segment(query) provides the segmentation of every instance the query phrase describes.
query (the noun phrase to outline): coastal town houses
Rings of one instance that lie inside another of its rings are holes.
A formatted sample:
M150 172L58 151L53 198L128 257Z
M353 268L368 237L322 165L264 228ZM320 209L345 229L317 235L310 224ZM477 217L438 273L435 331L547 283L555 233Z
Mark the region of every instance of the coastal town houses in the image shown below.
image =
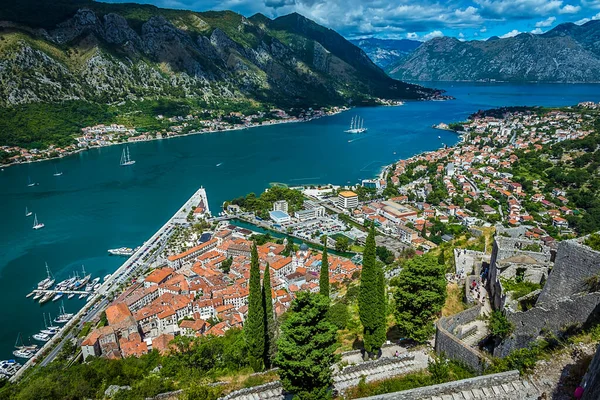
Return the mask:
M91 331L81 345L86 356L119 357L138 356L152 350L158 342L162 352L169 350L164 338L179 336L223 335L228 329L242 328L248 308L250 257L251 241L221 230L216 233L206 251L198 251L197 245L179 255L185 254L185 261L178 265L164 266L153 270L129 288L107 308L108 326ZM319 289L318 278L321 265L321 254L310 250L306 244L301 245L299 250L288 256L284 256L285 245L268 242L257 247L262 274L268 262L270 266L273 291L272 300L274 309L279 316L289 308L293 299L299 291L311 291L316 293ZM349 260L335 255L329 255L330 283L341 283L357 278L360 267ZM222 262L233 247L230 270L226 274L220 267ZM182 260L183 256L171 259Z

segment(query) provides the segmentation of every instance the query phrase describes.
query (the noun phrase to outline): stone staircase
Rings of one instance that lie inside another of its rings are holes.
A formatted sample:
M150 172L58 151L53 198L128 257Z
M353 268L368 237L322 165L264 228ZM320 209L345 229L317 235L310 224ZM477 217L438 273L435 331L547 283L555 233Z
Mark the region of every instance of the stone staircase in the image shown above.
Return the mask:
M262 385L240 390L233 392L228 395L221 398L220 400L280 400L284 398L283 393L283 388L279 380Z
M497 374L481 376L469 379L404 391L375 396L362 399L365 400L476 400L480 399L485 400L537 400L539 395L539 390L529 381L520 377L517 370Z
M474 399L499 400L519 400L531 398L537 399L538 393L536 389L526 380L516 380L511 382L479 388L457 391L450 394L435 395L422 398L419 400L470 400Z
M382 358L378 360L365 362L354 366L348 366L343 369L333 377L334 385L335 389L342 392L350 387L356 386L364 376L366 382L381 380L408 373L421 368L421 366L417 366L413 355L405 354L399 357L389 358Z

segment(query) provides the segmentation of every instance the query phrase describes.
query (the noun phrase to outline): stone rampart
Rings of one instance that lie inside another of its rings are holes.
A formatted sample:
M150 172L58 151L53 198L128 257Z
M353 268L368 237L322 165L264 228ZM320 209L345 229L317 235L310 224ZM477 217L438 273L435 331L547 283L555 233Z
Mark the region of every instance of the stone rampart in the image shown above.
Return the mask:
M555 303L561 299L583 292L587 290L586 280L592 276L600 274L600 252L593 250L589 247L579 243L578 240L567 240L559 243L554 266L542 291L535 306Z
M481 305L479 305L452 316L448 317L442 318L437 322L436 326L435 349L438 354L443 354L448 358L462 361L475 370L481 372L489 362L488 358L480 351L464 343L456 336L457 334L463 336L463 331L457 332L458 328L475 320L480 315L481 309Z
M530 383L520 380L518 371L514 370L497 374L480 376L473 378L404 391L385 394L364 398L361 400L410 400L433 399L463 399L476 398L481 399L490 398L497 399L532 400L537 399L537 390Z
M514 333L509 337L503 340L501 344L494 349L494 357L505 357L513 350L529 346L533 341L550 333L559 335L567 329L574 326L585 326L600 316L600 292L586 294L572 296L552 304L537 306L523 312L515 312L505 311L507 319L515 325Z

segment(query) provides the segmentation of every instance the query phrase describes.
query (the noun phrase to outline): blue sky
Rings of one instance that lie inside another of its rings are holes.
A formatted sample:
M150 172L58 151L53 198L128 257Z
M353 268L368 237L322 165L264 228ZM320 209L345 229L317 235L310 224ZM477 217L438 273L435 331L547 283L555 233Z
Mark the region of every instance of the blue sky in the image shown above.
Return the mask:
M197 11L230 9L246 16L260 12L272 18L293 12L297 12L323 25L336 30L347 38L365 37L427 39L437 36L452 36L462 39L485 39L494 35L502 37L513 36L521 32L542 33L563 22L573 22L581 24L593 19L600 19L600 0L452 0L448 1L428 0L413 1L407 0L222 0L104 0L118 2L134 2L153 4L160 7L186 9Z

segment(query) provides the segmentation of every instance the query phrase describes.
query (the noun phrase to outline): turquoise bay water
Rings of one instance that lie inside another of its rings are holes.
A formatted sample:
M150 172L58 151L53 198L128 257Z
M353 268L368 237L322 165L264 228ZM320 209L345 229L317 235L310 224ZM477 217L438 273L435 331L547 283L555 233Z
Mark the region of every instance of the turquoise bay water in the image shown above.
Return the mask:
M301 124L287 124L214 134L198 135L129 145L131 154L137 163L128 169L118 166L122 148L117 146L83 152L60 160L9 167L0 173L0 289L3 305L0 309L0 359L11 358L12 347L19 332L28 337L43 327L42 312L57 315L59 304L50 302L42 306L24 297L45 274L44 261L60 281L83 266L95 276L102 276L115 270L125 259L108 256L106 250L114 247L138 245L160 227L201 184L207 188L211 210L216 214L224 200L254 192L261 192L273 181L292 185L325 183L344 184L376 175L384 164L457 141L455 134L430 128L435 123L462 120L477 110L507 105L571 105L581 101L600 101L600 85L562 85L460 84L433 84L446 90L457 100L444 102L412 102L400 107L363 108ZM360 115L369 129L365 135L344 134L353 115ZM47 227L38 231L32 231L32 217L25 218L25 206L34 212ZM77 310L84 302L74 299L64 301L67 311ZM27 188L28 177L41 185ZM53 176L55 166L65 173L59 177Z

